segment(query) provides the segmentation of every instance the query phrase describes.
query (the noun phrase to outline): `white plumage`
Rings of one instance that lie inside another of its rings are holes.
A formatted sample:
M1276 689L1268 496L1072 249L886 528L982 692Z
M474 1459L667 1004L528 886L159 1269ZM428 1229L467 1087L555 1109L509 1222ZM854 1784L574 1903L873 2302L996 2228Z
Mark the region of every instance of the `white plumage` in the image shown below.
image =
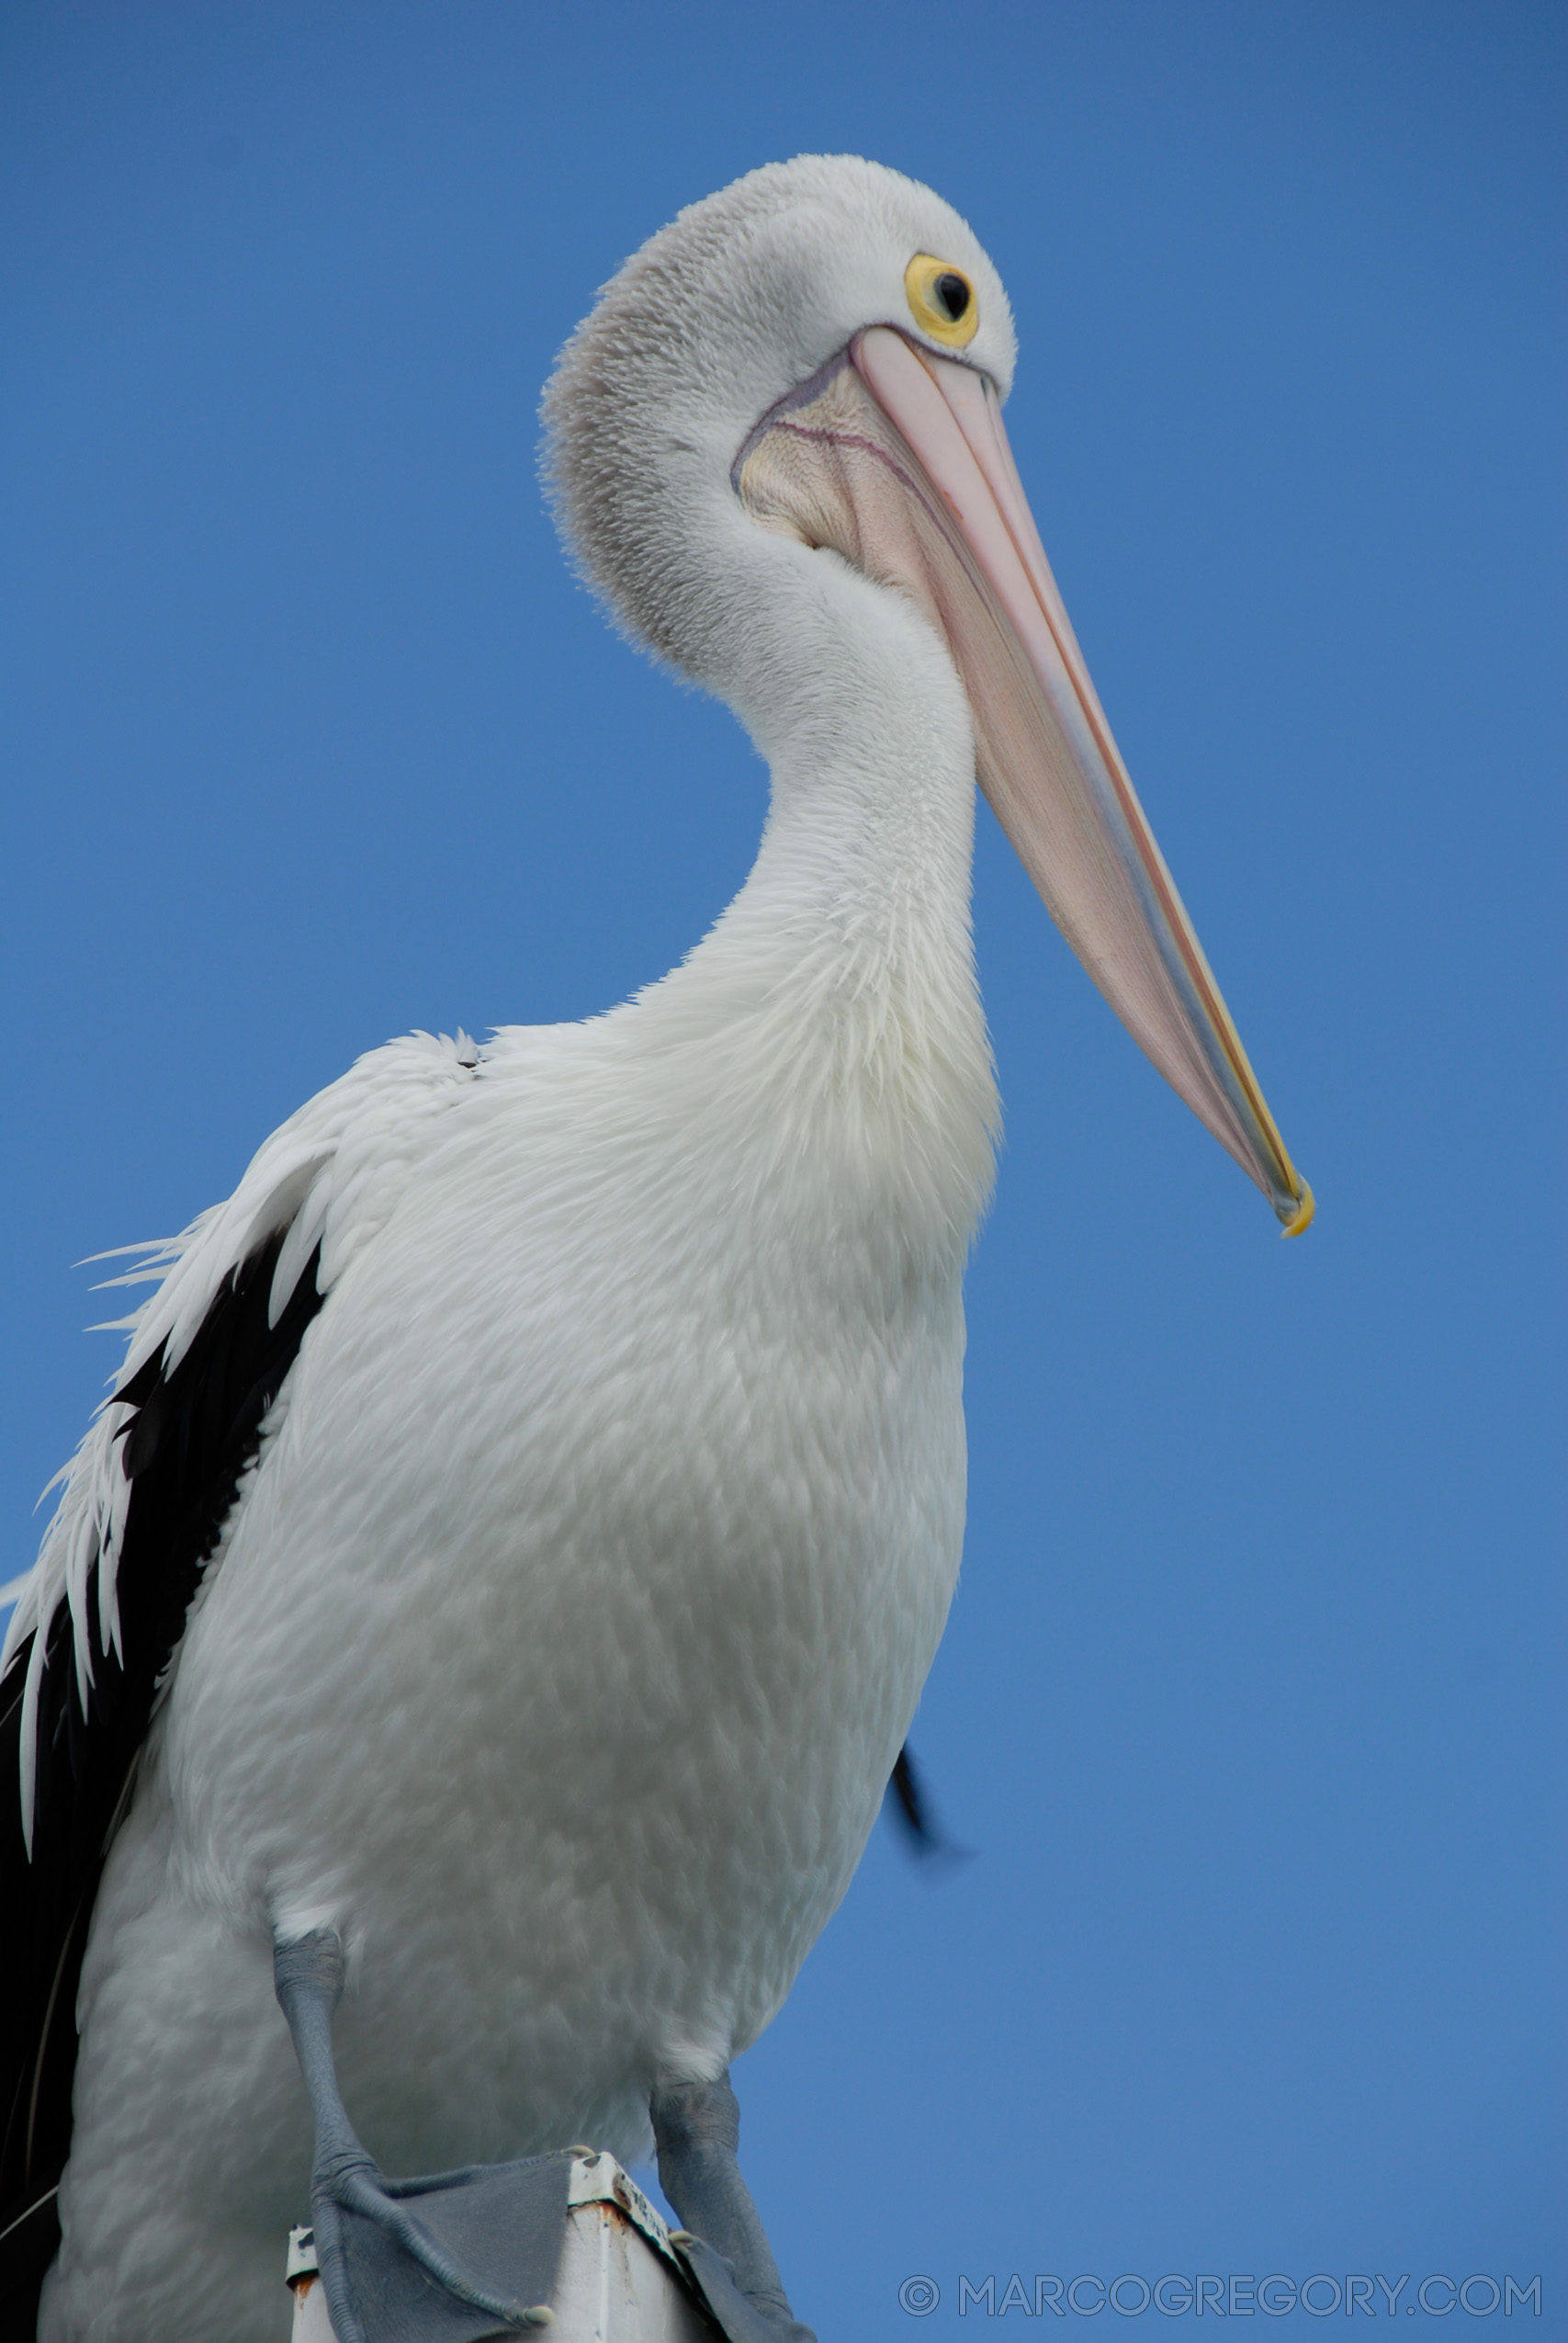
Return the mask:
M270 1978L273 1933L335 1927L350 1955L337 2041L344 2097L388 2170L502 2158L585 2137L627 2159L644 2154L654 2084L715 2076L765 2027L852 1875L940 1636L958 1569L964 1511L962 1270L990 1182L997 1102L971 959L968 902L976 747L969 696L929 607L802 534L759 526L731 471L757 421L865 326L892 321L911 252L950 255L976 289L981 323L964 360L1006 390L1013 355L1005 297L967 228L931 193L866 164L814 161L760 175L694 211L630 264L568 355L550 399L558 494L585 562L627 626L734 705L772 764L773 809L754 872L716 928L672 975L581 1026L504 1029L482 1048L417 1036L372 1053L265 1142L233 1195L152 1260L159 1285L135 1320L122 1383L159 1353L171 1369L236 1266L283 1228L274 1316L319 1244L323 1295L192 1606L101 1886L82 1980L74 2133L39 2331L49 2340L281 2335L280 2244L306 2202L311 2145L303 2092ZM63 1603L84 1617L95 1564L107 1643L126 1490L111 1401L74 1462L8 1648Z

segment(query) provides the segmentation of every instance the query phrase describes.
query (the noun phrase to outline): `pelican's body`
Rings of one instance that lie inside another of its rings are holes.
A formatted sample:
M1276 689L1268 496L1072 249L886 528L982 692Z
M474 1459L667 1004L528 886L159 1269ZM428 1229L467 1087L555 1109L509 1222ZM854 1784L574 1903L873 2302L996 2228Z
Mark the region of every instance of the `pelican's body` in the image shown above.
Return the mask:
M68 2252L42 2332L74 2337L126 2258L156 2249L171 2309L210 2285L209 2316L232 2318L234 2276L211 2242L242 2206L258 2337L283 2323L277 2243L306 2202L309 2122L268 1973L276 1912L342 1924L362 1978L340 2021L345 2091L363 2132L394 2169L501 2158L585 2136L626 2157L647 2153L649 2083L670 2070L718 2072L771 2019L859 1860L939 1637L957 1572L964 1509L961 1267L989 1176L990 1072L966 944L966 848L973 781L960 764L947 791L947 880L918 925L904 903L863 904L863 987L823 986L813 937L754 903L790 858L784 838L718 932L666 983L591 1025L504 1033L470 1071L437 1044L395 1044L348 1078L380 1156L410 1127L414 1151L389 1217L355 1250L353 1204L328 1239L354 1253L305 1339L274 1433L189 1631L134 1809L106 1877L84 1991L77 2148L62 2201ZM194 2023L195 2051L174 2127L159 2079L172 2032ZM412 1113L388 1101L412 1064L423 1078ZM299 1119L330 1122L333 1091Z
M114 1556L136 1487L137 1407L156 1409L265 1242L274 1315L309 1307L168 1667L98 1892L81 1981L73 2124L39 2332L50 2343L282 2336L281 2241L310 2188L310 2119L272 1982L273 1950L324 1931L347 1960L337 2040L344 2100L381 2165L409 2170L524 2156L586 2137L626 2158L647 2152L650 2093L712 2082L768 2022L855 1869L941 1635L958 1570L964 1502L962 1270L990 1183L997 1105L969 941L969 874L976 758L1055 912L1151 1055L1190 1049L1171 1078L1297 1220L1302 1195L1228 1026L1195 977L1168 873L1108 782L1083 912L1073 895L1075 800L1039 835L1006 791L1036 763L1062 787L1121 773L1065 622L1030 649L1055 590L1013 517L998 538L973 500L1011 515L994 409L1013 354L1005 296L968 229L926 189L844 158L761 172L681 220L632 262L570 350L550 398L556 484L581 556L628 626L730 701L771 762L770 822L750 880L705 941L664 981L587 1025L504 1030L483 1050L416 1037L374 1053L266 1143L233 1199L166 1251L112 1403L80 1455L13 1638L69 1613L86 1678L110 1665ZM1070 740L1040 696L1060 667L1087 717ZM20 1719L23 1815L46 1737ZM907 281L912 322L880 326ZM1140 920L1166 956L1138 962Z

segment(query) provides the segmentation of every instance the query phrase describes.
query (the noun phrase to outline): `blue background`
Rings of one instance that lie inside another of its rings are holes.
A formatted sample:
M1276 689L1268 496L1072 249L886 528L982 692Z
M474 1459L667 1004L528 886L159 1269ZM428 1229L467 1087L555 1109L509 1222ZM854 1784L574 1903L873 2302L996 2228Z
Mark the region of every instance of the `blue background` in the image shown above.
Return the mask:
M1023 347L1010 429L1096 682L1320 1215L1296 1244L1144 1062L1082 976L984 812L976 873L978 949L1010 1116L998 1196L970 1280L971 1520L964 1582L914 1735L948 1828L976 1856L922 1874L885 1828L773 2032L739 2066L748 2165L798 2306L830 2343L957 2332L958 2274L1033 2272L1544 2272L1548 2331L1560 2332L1561 2041L1548 1960L1561 1935L1556 1261L1563 1160L1554 1031L1562 780L1559 215L1565 17L1555 7L1095 0L1093 5L685 6L8 4L0 21L5 748L4 1580L31 1559L36 1491L73 1444L115 1357L73 1259L176 1227L231 1185L257 1140L360 1050L401 1029L583 1015L672 963L744 877L763 813L765 775L725 711L677 690L614 639L564 570L534 479L537 388L597 284L681 204L775 155L852 148L928 179L970 216L1010 285ZM922 2327L895 2300L914 2270L944 2290Z

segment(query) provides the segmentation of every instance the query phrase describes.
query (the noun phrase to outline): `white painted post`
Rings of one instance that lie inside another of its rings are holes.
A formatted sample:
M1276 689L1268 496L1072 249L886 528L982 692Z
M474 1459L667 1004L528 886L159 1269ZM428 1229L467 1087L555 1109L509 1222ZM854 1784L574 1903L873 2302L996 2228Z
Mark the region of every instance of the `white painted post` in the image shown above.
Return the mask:
M334 2343L323 2287L319 2277L312 2231L308 2227L296 2227L289 2232L287 2265L287 2282L292 2293L294 2305L290 2343Z
M558 2277L550 2305L555 2314L550 2343L723 2343L707 2308L697 2301L670 2242L668 2229L654 2208L611 2156L574 2156L569 2190L569 2215Z
M723 2343L718 2328L684 2276L665 2224L643 2193L610 2155L584 2150L573 2154L569 2184L567 2222L557 2283L550 2300L550 2343ZM334 2343L310 2229L295 2229L288 2239L288 2281L294 2293L293 2343Z

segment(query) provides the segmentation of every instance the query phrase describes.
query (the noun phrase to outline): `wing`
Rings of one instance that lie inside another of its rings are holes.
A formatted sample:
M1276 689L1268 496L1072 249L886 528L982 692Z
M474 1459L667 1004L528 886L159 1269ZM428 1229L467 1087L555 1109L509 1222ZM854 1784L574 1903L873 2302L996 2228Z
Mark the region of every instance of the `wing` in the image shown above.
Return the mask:
M935 1817L926 1783L915 1762L908 1742L899 1753L890 1778L885 1802L896 1817L914 1855L920 1860L963 1858L968 1851L953 1842Z
M228 1200L112 1283L156 1286L129 1320L127 1357L78 1454L60 1477L62 1492L0 1658L0 2301L26 2321L60 2238L54 2194L71 2144L77 1980L107 1849L129 1805L149 1720L174 1675L189 1605L223 1542L308 1328L357 1251L385 1225L443 1115L473 1081L479 1056L470 1042L416 1035L371 1053L267 1140Z

